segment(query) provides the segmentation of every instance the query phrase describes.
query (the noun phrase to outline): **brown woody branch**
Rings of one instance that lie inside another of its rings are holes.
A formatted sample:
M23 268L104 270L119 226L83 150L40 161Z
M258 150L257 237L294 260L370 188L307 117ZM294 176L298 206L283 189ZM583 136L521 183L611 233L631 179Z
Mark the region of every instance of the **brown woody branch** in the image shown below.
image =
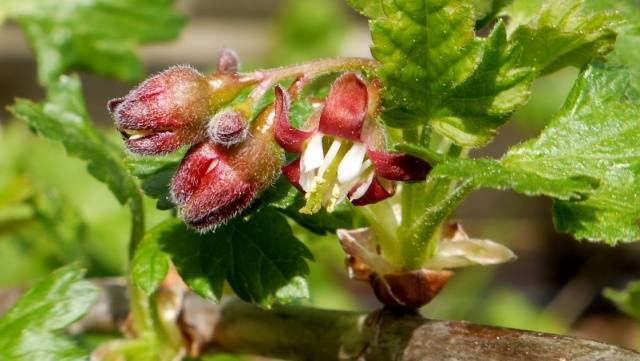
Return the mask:
M415 314L397 313L387 310L365 313L322 310L305 307L279 306L266 310L231 298L220 305L210 304L192 293L184 298L182 313L182 325L199 349L207 354L221 351L295 360L416 360L435 361L454 360L459 361L516 360L545 361L549 360L584 361L596 360L617 361L639 361L640 353L593 341L564 336L478 325L465 322L429 320ZM120 280L96 281L103 290L100 300L85 318L72 327L71 332L78 333L91 330L112 331L118 329L126 317L128 304L124 282ZM16 297L5 297L6 293L0 293L0 310L6 308L8 300Z

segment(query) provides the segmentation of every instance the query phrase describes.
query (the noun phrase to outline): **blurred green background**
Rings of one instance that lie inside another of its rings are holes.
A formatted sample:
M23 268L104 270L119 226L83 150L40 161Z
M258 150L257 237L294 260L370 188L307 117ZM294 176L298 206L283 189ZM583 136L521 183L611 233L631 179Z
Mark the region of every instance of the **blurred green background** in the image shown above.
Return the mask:
M543 198L526 198L509 192L479 191L466 200L457 215L471 236L504 242L520 256L515 263L497 267L475 268L460 271L440 296L422 311L427 317L446 319L464 319L485 324L577 335L629 347L640 348L640 328L637 322L621 314L601 293L604 287L622 288L629 280L640 279L640 244L623 245L615 248L579 242L554 232L550 214L550 201ZM83 162L67 156L60 145L34 136L23 124L14 121L2 110L0 118L0 287L24 285L71 261L80 260L87 265L91 277L116 276L124 273L129 226L128 211L118 204L106 188L87 173ZM199 0L177 2L180 8L191 19L178 42L144 48L140 53L150 74L175 63L189 63L204 71L212 69L220 48L227 46L238 50L245 69L279 65L330 56L368 56L369 36L366 22L337 0ZM310 277L311 299L307 302L318 307L344 309L372 309L379 307L367 286L349 280L344 269L344 255L334 236L317 237L297 229L300 238L311 248L316 258ZM567 69L539 80L535 85L533 98L501 132L495 143L478 151L477 155L498 157L511 145L536 134L561 105L577 74L577 69ZM3 109L15 96L39 99L43 91L37 86L34 61L21 34L13 24L7 24L0 32L0 101ZM124 84L83 73L85 93L93 119L117 142L117 136L104 106L109 98L124 95L133 84ZM147 200L148 227L165 217Z

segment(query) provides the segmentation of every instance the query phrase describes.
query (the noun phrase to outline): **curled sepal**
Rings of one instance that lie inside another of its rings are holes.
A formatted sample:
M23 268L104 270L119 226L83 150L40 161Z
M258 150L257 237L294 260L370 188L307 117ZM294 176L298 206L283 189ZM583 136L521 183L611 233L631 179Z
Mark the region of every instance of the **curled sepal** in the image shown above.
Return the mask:
M504 246L495 242L489 240L475 239L469 237L460 224L455 223L445 226L443 233L443 237L439 243L434 255L424 266L430 269L448 269L464 267L476 265L489 265L505 263L515 260L517 257L511 250Z
M419 158L409 155L401 153L390 153L368 149L368 155L372 162L377 174L382 177L390 180L401 181L424 181L431 168L430 164Z
M108 108L115 118L117 128L122 135L129 150L135 153L149 155L163 154L173 151L186 144L192 144L201 140L204 135L202 124L209 114L209 101L212 94L206 77L193 68L186 66L174 66L146 80L126 96L109 101Z
M313 133L294 128L290 123L289 115L290 113L290 95L280 86L276 86L275 91L275 108L274 133L274 137L280 146L284 149L290 152L301 153L305 142Z

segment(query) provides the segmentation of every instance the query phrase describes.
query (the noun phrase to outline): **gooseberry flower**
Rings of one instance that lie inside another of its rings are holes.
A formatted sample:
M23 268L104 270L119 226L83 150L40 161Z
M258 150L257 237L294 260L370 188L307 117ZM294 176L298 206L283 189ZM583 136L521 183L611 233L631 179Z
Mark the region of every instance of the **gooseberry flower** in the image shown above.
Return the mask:
M174 203L180 207L180 214L185 222L200 231L204 232L212 229L232 218L247 207L259 194L273 184L279 175L284 153L273 139L271 128L273 120L273 105L261 113L251 125L250 133L243 142L233 145L224 145L209 139L192 147L182 161L172 181L171 192ZM232 125L219 124L219 126L226 129L234 126L236 120L231 117L221 117L220 122L231 119Z
M307 204L301 211L307 213L314 213L324 206L330 211L338 204L348 198L354 205L364 205L380 201L393 195L395 191L395 181L417 181L424 180L431 167L425 161L409 155L385 151L385 139L383 130L375 119L380 109L379 86L376 82L367 84L357 74L349 72L343 75L335 81L323 105L302 129L293 128L289 121L290 96L282 87L276 87L274 136L282 148L290 152L298 153L300 157L283 168L283 173L297 188L305 193Z

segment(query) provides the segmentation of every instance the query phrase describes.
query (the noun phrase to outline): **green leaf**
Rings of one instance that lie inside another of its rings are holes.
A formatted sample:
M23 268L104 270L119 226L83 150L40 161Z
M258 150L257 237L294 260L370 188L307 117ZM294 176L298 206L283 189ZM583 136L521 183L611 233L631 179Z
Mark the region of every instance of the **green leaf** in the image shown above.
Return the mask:
M587 0L586 6L589 10L596 11L606 11L615 10L624 18L625 22L618 22L615 27L618 34L615 49L608 57L608 62L612 64L625 65L633 75L633 85L636 89L640 89L640 67L636 66L640 63L640 32L640 7L637 0Z
M640 111L639 94L630 86L631 78L627 70L595 63L587 68L578 79L566 103L538 138L528 141L509 150L499 163L485 160L472 160L443 164L434 172L463 178L470 177L479 185L501 188L509 187L526 194L546 194L559 199L554 205L554 219L557 230L570 233L579 239L602 241L612 244L624 241L633 241L640 238L640 229L637 222L640 217L640 146L637 140L640 130L638 118ZM589 179L596 179L599 185L585 200L580 198L594 182Z
M309 270L305 260L312 257L308 249L293 236L291 229L285 218L274 209L263 208L247 220L236 218L229 223L218 228L212 233L200 234L188 228L178 220L169 220L151 230L143 243L154 242L153 246L145 245L146 248L160 249L171 258L181 276L194 291L203 297L212 301L220 300L225 279L238 296L247 301L268 305L276 301L286 301L292 298L306 297L308 293L305 282L302 278ZM155 282L156 287L158 277L154 277Z
M44 84L55 82L60 75L71 70L85 69L104 75L130 81L139 79L143 74L142 66L134 51L140 45L160 41L166 41L176 38L184 24L184 19L171 8L173 0L67 0L63 1L51 0L5 0L0 7L0 12L6 12L9 18L14 19L24 31L38 61L38 74L40 82Z
M584 9L584 0L572 0L556 1L548 0L543 4L539 13L527 23L515 29L510 38L512 46L518 53L517 66L522 67L532 67L544 75L567 66L574 66L580 68L594 58L603 56L613 50L616 36L615 27L622 19L613 12L599 12L587 15Z
M382 0L384 15L374 12L375 16L370 23L373 45L371 50L374 57L380 64L378 73L385 85L385 119L392 125L400 127L412 127L428 121L440 108L453 89L470 77L482 58L482 43L475 38L474 29L475 22L473 5L469 1L459 0L437 0L415 1Z
M24 121L37 132L45 137L62 143L69 154L89 162L87 166L89 173L109 187L120 203L125 204L129 199L137 194L137 186L134 179L128 172L122 160L123 153L105 138L92 123L87 112L81 90L79 79L74 76L62 76L58 82L54 83L48 88L47 98L42 104L19 98L9 109L15 117Z
M431 120L431 124L438 132L462 146L478 146L488 143L495 135L496 129L505 122L515 109L525 103L529 98L531 85L536 76L535 68L529 67L523 67L516 64L518 53L508 42L506 29L503 23L499 22L484 43L484 52L481 62L471 77L455 89L443 108L438 115Z
M84 315L95 301L98 293L97 288L90 283L82 280L84 272L76 266L70 266L56 270L47 278L39 282L24 295L0 320L0 359L4 360L27 361L35 360L50 361L73 361L87 360L89 356L66 337L61 336L63 330Z
M594 58L603 56L612 50L616 35L614 29L621 19L612 12L600 12L589 14L583 8L583 0L566 0L562 1L548 1L543 5L534 1L521 4L516 0L504 14L515 17L508 21L514 28L510 37L503 23L499 22L485 42L482 60L472 76L464 83L455 89L443 108L430 120L434 129L461 146L476 147L488 143L495 135L496 129L503 124L516 109L527 102L530 96L532 83L535 78L567 66L581 67Z
M618 308L630 316L640 320L640 281L630 282L624 290L616 290L608 288L604 290L604 296L616 304Z
M148 294L153 293L159 286L167 274L169 269L169 257L162 250L158 242L162 237L167 237L167 233L171 234L172 230L171 223L163 223L147 233L136 249L132 263L132 269L131 274L134 284Z
M569 200L576 200L585 199L599 185L596 179L576 173L558 177L547 174L546 168L524 167L519 162L502 162L490 159L480 159L476 160L464 159L457 159L448 161L436 167L431 174L435 177L445 176L471 180L477 187L487 187L504 190L511 189L528 196L546 195L556 199Z
M370 18L376 18L380 17L384 15L382 4L382 0L346 0L349 5L363 15Z
M143 192L148 196L152 198L157 199L156 208L160 210L167 210L175 207L171 199L170 190L170 183L187 149L182 150L162 157L154 157L130 156L126 158L126 164L133 175L140 179Z

